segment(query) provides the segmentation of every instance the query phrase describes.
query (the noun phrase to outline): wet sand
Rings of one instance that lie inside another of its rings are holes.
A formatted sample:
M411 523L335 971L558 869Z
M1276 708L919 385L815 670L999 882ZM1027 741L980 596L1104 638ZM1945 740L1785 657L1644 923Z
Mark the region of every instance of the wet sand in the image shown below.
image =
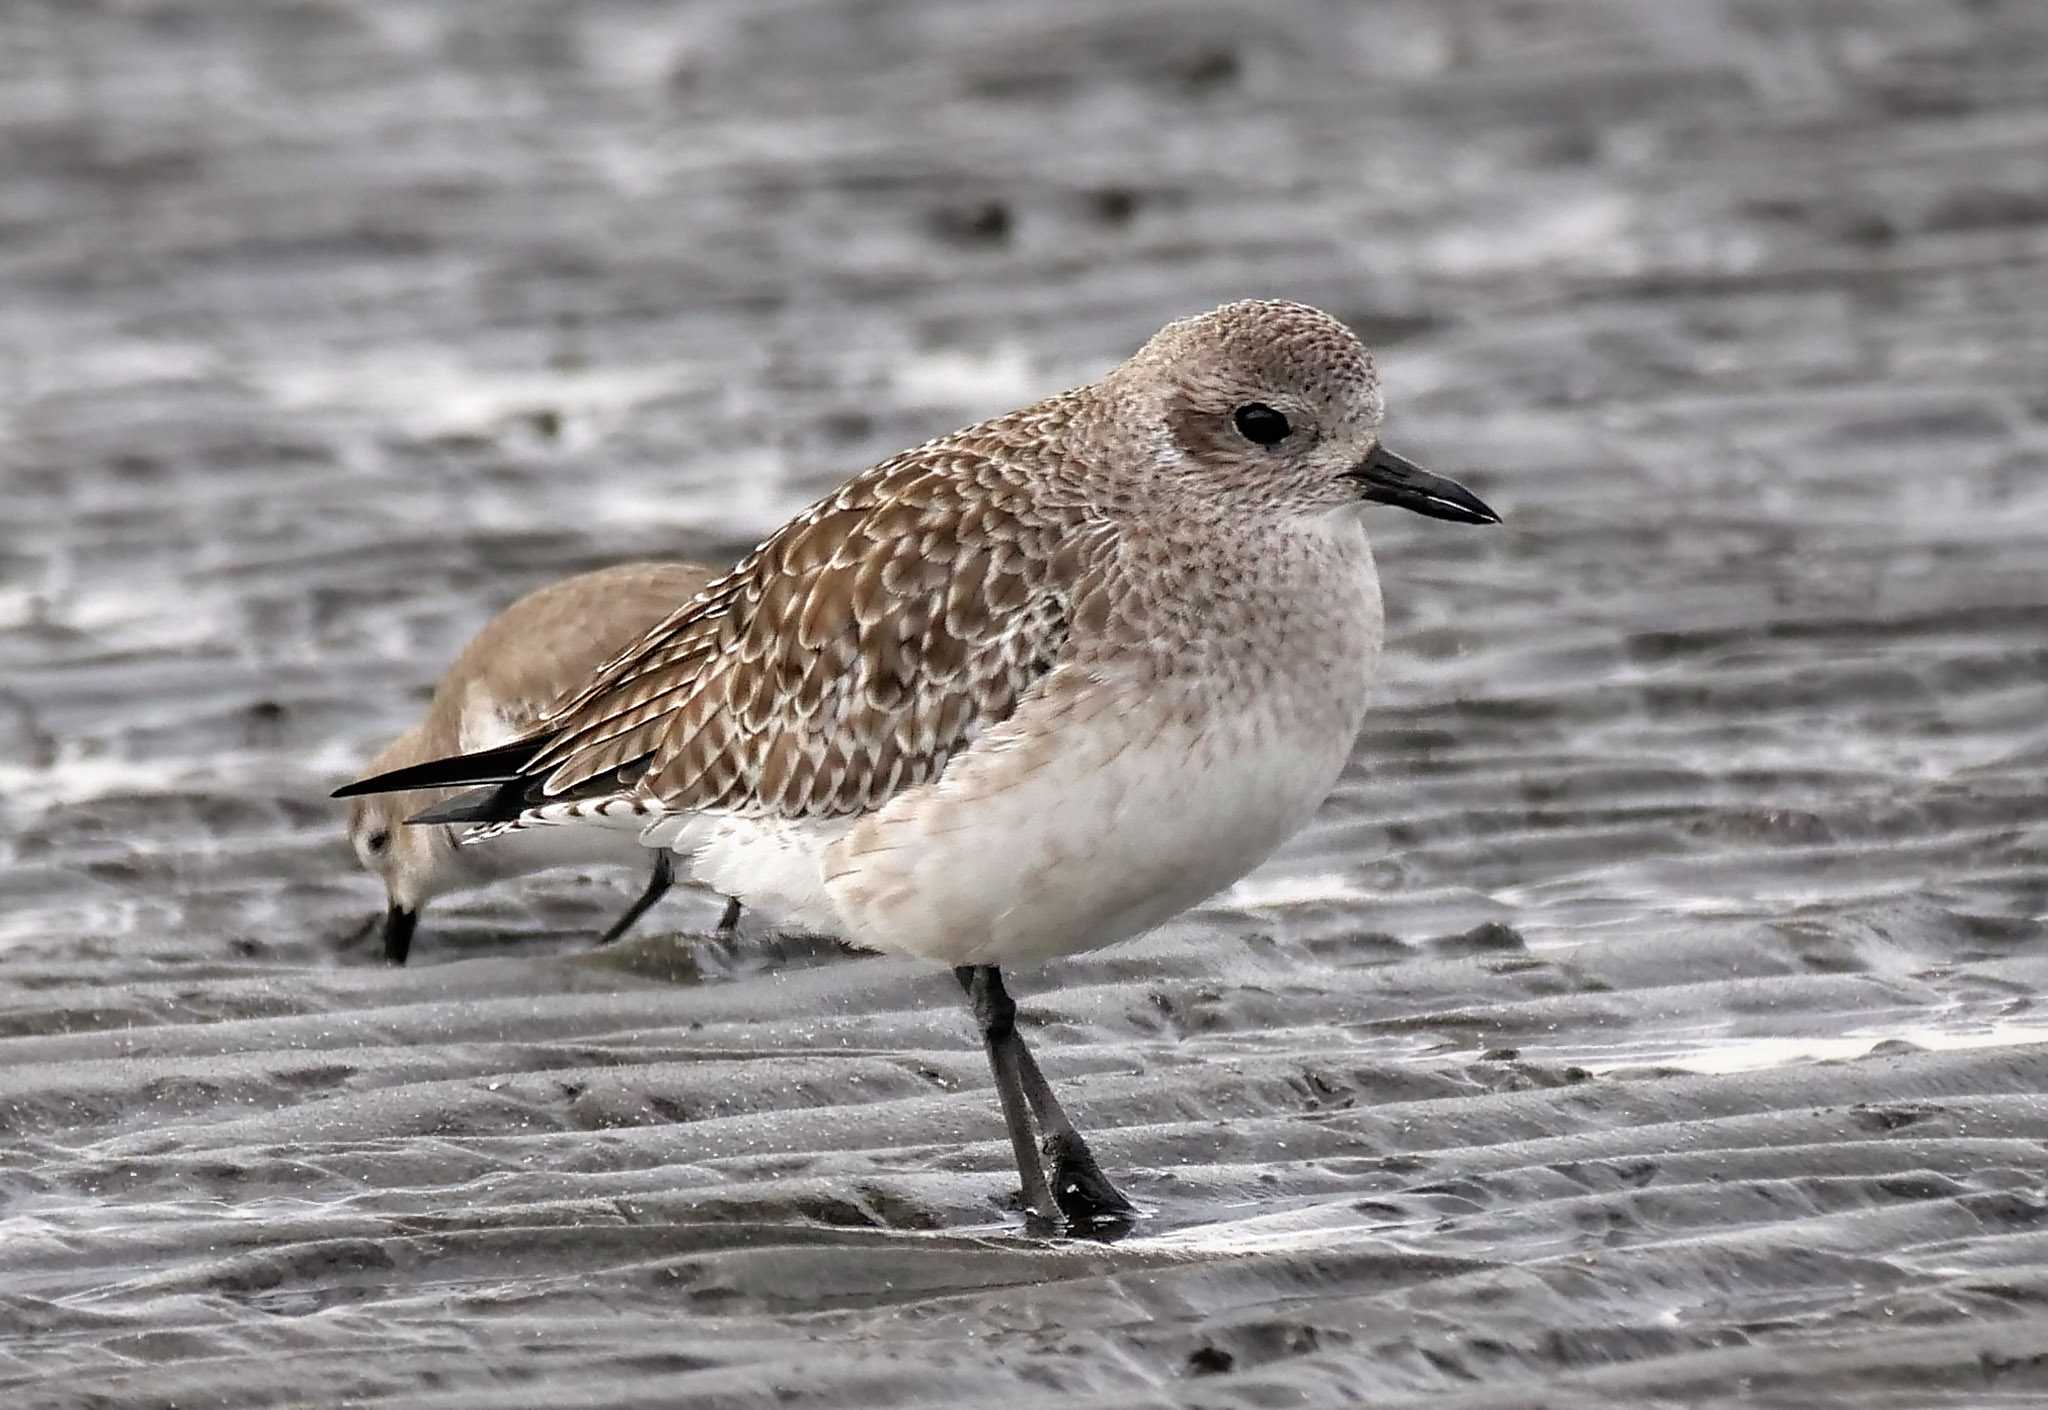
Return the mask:
M2021 2L1739 9L1556 3L951 7L162 1L136 6L29 4L0 20L0 1000L0 1399L18 1406L1613 1406L1958 1407L2048 1402L2048 200L2048 14ZM823 488L891 450L1096 373L1167 318L1243 294L1290 294L1340 311L1381 349L1400 450L1466 480L1509 520L1486 534L1385 514L1373 520L1390 613L1389 674L1349 775L1311 830L1236 890L1150 938L1014 977L1032 1041L1107 1165L1153 1215L1114 1246L1027 1238L980 1048L944 972L764 931L719 947L715 904L678 895L611 952L588 946L641 880L623 871L541 877L432 907L403 972L359 934L382 898L348 858L329 789L414 716L433 677L490 611L547 579L618 558L732 556Z

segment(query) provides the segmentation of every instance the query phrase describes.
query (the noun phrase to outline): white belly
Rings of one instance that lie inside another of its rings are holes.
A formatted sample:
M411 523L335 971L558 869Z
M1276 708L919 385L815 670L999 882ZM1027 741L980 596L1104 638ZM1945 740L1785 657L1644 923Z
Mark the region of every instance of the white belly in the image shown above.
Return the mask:
M852 939L824 883L824 854L853 824L851 819L797 820L706 814L683 814L664 819L645 830L643 840L672 848L684 859L692 879L767 915L783 927Z
M937 786L907 794L856 826L827 855L827 883L850 937L873 948L912 954L952 964L1033 962L1135 936L1230 884L1264 859L1312 815L1342 768L1356 729L1308 734L1255 710L1190 726L1180 710L1154 702L1103 700L1091 715L1070 718L1044 759L1000 752L959 760Z
M569 866L616 864L645 869L652 865L652 856L632 833L585 827L541 827L512 832L457 849L454 855L473 885Z

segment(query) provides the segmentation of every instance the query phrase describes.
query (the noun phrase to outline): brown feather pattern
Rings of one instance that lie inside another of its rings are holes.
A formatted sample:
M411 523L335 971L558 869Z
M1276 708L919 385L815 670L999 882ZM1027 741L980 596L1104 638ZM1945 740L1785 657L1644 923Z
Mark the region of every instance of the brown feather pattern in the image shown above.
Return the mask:
M785 526L614 661L543 723L527 773L542 783L533 801L632 790L659 798L664 808L817 819L872 811L896 792L933 779L981 731L1008 718L1025 692L1060 663L1077 605L1086 602L1111 537L1075 496L1055 492L1080 469L1045 462L1074 408L1069 395L900 454L855 478Z

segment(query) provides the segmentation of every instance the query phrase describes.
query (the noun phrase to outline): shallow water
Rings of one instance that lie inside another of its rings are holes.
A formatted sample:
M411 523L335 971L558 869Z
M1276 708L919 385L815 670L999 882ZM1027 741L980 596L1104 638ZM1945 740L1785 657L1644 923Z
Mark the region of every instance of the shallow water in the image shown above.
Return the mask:
M0 1394L30 1405L1266 1404L1976 1406L2048 1396L2048 786L2048 15L2020 2L1727 8L1576 4L858 6L157 1L139 6L24 5L0 17L0 476ZM1497 532L1375 518L1392 637L1381 705L1317 825L1231 894L1147 939L1015 977L1035 1045L1104 1159L1152 1216L1114 1247L1025 1238L981 1056L944 973L757 932L736 956L702 940L716 909L680 898L615 953L585 948L639 878L557 875L441 904L400 973L350 937L377 904L323 795L414 714L433 675L492 609L547 578L626 556L730 557L837 478L901 446L1096 373L1167 318L1255 292L1338 310L1381 350L1400 450L1467 480L1509 519Z

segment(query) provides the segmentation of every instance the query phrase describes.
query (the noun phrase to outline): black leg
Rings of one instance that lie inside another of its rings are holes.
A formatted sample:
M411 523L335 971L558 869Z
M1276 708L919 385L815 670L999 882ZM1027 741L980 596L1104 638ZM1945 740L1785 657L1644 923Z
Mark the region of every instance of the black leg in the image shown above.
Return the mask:
M722 937L731 937L737 932L739 920L742 913L742 906L738 897L729 897L724 911L716 928L717 934Z
M653 869L647 886L642 894L598 940L598 946L607 945L620 937L652 906L671 888L674 878L671 853L664 849L654 849L655 857Z
M1049 1192L1063 1217L1080 1233L1127 1229L1139 1212L1109 1181L1059 1103L1014 1022L1015 1008L996 966L969 966L956 969L956 977L968 994L987 1043L1014 1144L1018 1141L1017 1126L1010 1121L1011 1092L1002 1089L1006 1070L1011 1075L1043 1138L1041 1150L1054 1163ZM1032 1174L1043 1180L1043 1167L1035 1150L1027 1161L1019 1145L1019 1174L1025 1174L1027 1201L1030 1197Z
M1015 1006L1003 987L998 969L994 966L960 966L954 972L968 997L988 1055L1028 1209L1045 1220L1057 1220L1059 1216L1036 1146L1017 1053L1014 1024Z
M385 913L384 956L388 964L402 967L407 960L411 943L418 919L418 912L392 904Z

